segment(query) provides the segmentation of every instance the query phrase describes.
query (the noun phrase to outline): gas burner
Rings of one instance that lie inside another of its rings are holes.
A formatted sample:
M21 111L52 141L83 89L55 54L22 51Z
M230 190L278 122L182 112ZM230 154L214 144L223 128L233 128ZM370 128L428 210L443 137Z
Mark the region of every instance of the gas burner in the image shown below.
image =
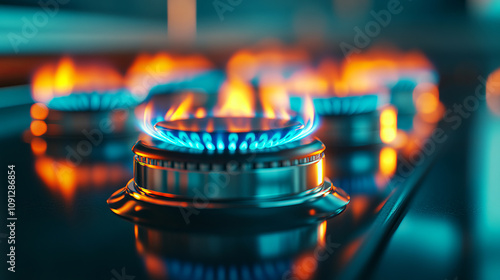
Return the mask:
M71 136L83 137L90 133L97 133L101 135L111 135L115 136L122 133L131 133L126 129L132 127L133 116L130 110L146 98L145 94L133 93L125 88L122 75L115 69L109 65L98 62L90 62L75 61L69 57L62 57L58 62L45 64L38 69L34 75L31 82L33 99L36 103L31 107L31 114L34 120L32 124L32 131L34 136Z
M342 96L337 96L333 94L312 96L313 105L318 115L323 116L348 116L365 113L374 112L389 104L389 95L381 90L380 92ZM299 95L292 95L290 101L292 110L297 110L303 105L303 97Z
M341 213L349 201L349 196L331 184L324 176L324 146L318 139L306 138L299 141L295 141L263 149L257 149L250 153L238 151L232 153L227 150L221 153L213 153L206 149L202 150L189 148L167 143L139 141L134 147L134 177L126 187L116 192L108 200L108 204L114 213L137 222L158 224L167 223L180 226L187 224L206 224L222 222L261 221L266 220L275 222L282 221L284 217L294 217L290 223L297 223L324 218ZM256 119L257 123L268 122Z
M325 140L328 144L336 147L357 146L366 146L383 143L391 143L397 137L397 112L391 105L385 108L371 112L348 115L331 115L322 117L322 124L315 134L317 136Z
M94 92L74 92L68 95L55 97L46 103L47 107L54 110L71 112L78 111L80 112L85 111L107 111L117 109L125 109L136 105L140 102L126 90L120 89L122 90L115 90L104 93Z
M240 117L236 118L211 118L187 119L172 121L166 121L158 122L154 127L164 138L172 143L182 146L203 150L204 149L211 151L217 150L218 152L225 150L233 151L238 150L243 151L270 148L295 139L301 132L304 127L304 125L297 121L289 120L262 118L251 118Z
M270 148L305 138L312 133L318 124L312 103L309 99L307 105L301 107L302 110L291 110L284 101L274 107L272 103L265 103L262 108L256 109L252 101L247 102L246 98L253 99L250 91L249 96L240 96L231 101L239 93L236 89L232 89L233 95L228 96L209 94L198 92L179 92L161 96L153 96L149 102L136 111L138 119L144 119L139 124L143 131L153 138L177 146L219 153L226 151L233 152L237 151L243 153Z
M317 98L313 98L313 103L318 114L323 116L340 115L348 115L359 114L376 111L379 108L388 103L380 97L383 97L376 94L366 94L368 95L351 96L341 97Z
M32 88L32 96L35 101L44 104L51 109L61 111L107 111L115 109L125 109L136 106L146 98L146 93L134 93L126 88L122 75L115 69L111 66L100 62L88 62L76 61L69 57L62 57L58 62L52 63L48 63L39 68L34 75L31 82Z

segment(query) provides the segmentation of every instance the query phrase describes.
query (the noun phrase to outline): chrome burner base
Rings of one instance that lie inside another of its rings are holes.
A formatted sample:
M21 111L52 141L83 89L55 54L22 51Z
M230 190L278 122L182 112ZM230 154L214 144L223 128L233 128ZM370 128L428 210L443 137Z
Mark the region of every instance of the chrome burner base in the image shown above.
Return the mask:
M107 202L112 211L122 217L137 223L157 226L180 227L187 226L202 227L207 225L249 223L263 223L269 226L286 224L288 226L293 226L311 223L340 214L349 203L350 197L342 190L333 186L330 181L325 181L323 185L315 189L294 195L270 199L226 200L211 201L201 198L189 199L173 197L169 198L147 193L132 180L125 187L119 190L110 197Z
M113 212L135 222L147 224L178 226L194 223L203 225L224 222L261 222L299 224L325 218L340 213L349 202L349 196L339 189L334 187L329 180L324 177L324 146L318 139L308 138L298 141L248 153L215 153L184 148L162 143L139 141L134 147L134 177L126 187L113 194L108 203Z

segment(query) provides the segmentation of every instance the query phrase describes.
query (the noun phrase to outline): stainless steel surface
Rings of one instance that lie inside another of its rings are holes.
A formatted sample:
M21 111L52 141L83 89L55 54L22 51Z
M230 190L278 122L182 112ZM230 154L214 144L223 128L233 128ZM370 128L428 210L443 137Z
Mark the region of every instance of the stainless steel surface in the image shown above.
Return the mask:
M213 164L206 162L205 157L210 161L214 158L224 156L216 154L199 156L201 163L166 159L162 160L153 160L149 158L136 155L134 159L134 179L137 185L143 189L176 196L187 197L192 197L202 194L211 199L233 199L266 198L295 194L316 188L323 184L323 161L324 155L322 145L318 145L319 149L316 154L306 154L291 161L285 158L267 163L255 163L254 159L265 153L254 154L249 153L244 161L231 160L224 164Z

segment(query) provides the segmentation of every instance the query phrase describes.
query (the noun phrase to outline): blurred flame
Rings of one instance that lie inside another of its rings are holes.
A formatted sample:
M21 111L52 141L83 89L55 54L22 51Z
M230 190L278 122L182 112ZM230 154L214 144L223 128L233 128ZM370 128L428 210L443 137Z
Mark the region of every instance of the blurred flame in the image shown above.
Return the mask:
M184 119L189 117L189 110L191 107L193 103L194 99L194 95L189 93L188 93L182 102L177 106L173 106L169 109L165 115L165 119L167 120L176 121L174 120Z
M122 76L114 69L106 65L100 64L77 64L69 57L65 56L56 64L50 63L43 66L37 70L32 79L32 96L35 101L46 104L55 97L65 96L70 94L79 93L91 93L95 92L102 93L111 90L116 90L121 88L123 84Z
M217 105L214 110L214 114L218 116L247 117L251 117L255 116L255 98L253 90L250 85L240 80L236 79L232 79L227 81L221 86L220 93Z
M36 120L31 122L30 129L31 131L34 136L40 136L46 133L47 129L47 125L44 121Z
M205 108L206 104L202 100L199 93L186 92L176 98L171 99L167 105L154 99L149 102L143 107L136 110L136 113L142 121L141 126L144 132L153 137L163 140L166 140L156 133L154 126L157 122L164 121L172 121L192 118L235 117L259 117L286 120L295 119L301 122L304 126L303 130L295 137L289 141L303 138L317 126L314 108L311 98L305 98L301 112L292 113L290 109L288 99L288 93L279 86L274 87L270 86L264 87L260 90L259 98L257 99L254 89L248 84L239 79L233 79L225 82L221 87L217 102L214 106ZM247 122L235 122L228 122L228 128L230 132L240 132L249 131L251 123ZM206 122L210 126L203 129L206 131L212 131L213 122ZM265 126L261 129L268 129ZM241 127L245 125L249 127Z
M35 103L31 106L30 113L33 119L43 120L47 118L49 111L47 107L44 104L40 103Z
M340 63L336 63L331 59L327 58L322 61L317 68L311 67L304 67L299 71L295 72L287 82L289 90L296 94L328 95L339 96L370 94L374 93L387 95L387 85L393 85L399 81L409 77L416 80L417 83L424 82L434 82L435 78L433 73L434 69L429 60L421 52L401 52L394 49L376 49L378 48L359 54L353 54L347 59Z
M274 76L270 75L266 77L268 78L263 78L260 84L259 93L259 99L264 115L269 118L287 119L291 119L290 112L290 107L289 94L282 80L279 76ZM306 112L305 114L309 113L314 114L314 112ZM306 110L312 108L308 107L305 107Z
M31 146L32 152L36 155L41 155L45 153L47 148L47 144L45 140L38 137L36 137L31 140Z
M395 149L390 147L383 147L380 153L379 161L380 171L383 175L390 176L394 174L396 170L397 160L397 153Z
M380 118L380 137L383 143L389 143L393 142L396 138L397 134L397 113L395 108L391 106L386 107L381 113Z
M229 60L227 64L227 73L230 78L236 77L243 80L248 81L255 78L264 77L268 75L278 74L283 75L292 68L305 65L309 58L308 53L304 50L297 48L286 48L277 42L271 41L267 41L262 43L263 44L252 49L243 49L236 52Z
M429 114L437 110L439 103L439 96L437 86L432 84L420 84L415 88L414 93L415 104L418 112L424 114Z
M486 83L486 99L488 107L491 111L497 115L500 115L500 69L498 69L489 75L489 76Z
M206 111L205 109L200 107L200 108L197 109L195 113L195 117L198 118L204 118L206 115Z
M129 90L136 95L145 97L154 86L171 82L181 81L201 72L207 71L213 67L212 63L207 59L201 55L175 56L171 54L161 52L154 55L144 53L139 55L127 71L126 78L126 85Z
M430 83L421 83L416 86L414 90L413 95L414 102L417 112L418 117L423 120L430 123L434 123L438 121L442 116L444 112L444 107L441 103L439 99L439 90L437 85Z
M347 60L342 64L337 64L334 60L326 58L320 63L317 68L310 67L294 73L288 81L287 84L290 91L295 94L311 94L315 96L340 96L338 97L348 96L370 94L388 94L385 86L377 76L367 70L367 68L371 69L371 63L362 59Z
M410 78L417 83L428 82L435 82L434 71L434 67L427 57L422 53L417 51L403 52L393 48L375 48L363 53L350 55L348 60L344 60L343 70L349 76L355 79L361 78L372 83L376 83L393 84L405 78Z
M312 65L308 52L299 48L285 47L275 42L266 42L265 44L239 50L228 60L226 67L227 80L220 86L217 104L205 106L198 104L193 96L186 94L184 100L175 103L159 113L153 106L144 111L143 128L151 136L157 137L153 127L157 121L191 118L232 117L263 117L289 120L295 117L290 110L289 95L299 95L305 99L300 115L306 124L314 124L315 116L312 98L319 96L336 96L340 97L373 94L378 96L378 106L389 102L389 88L401 81L408 80L417 85L412 96L419 120L435 124L442 116L444 108L439 99L439 92L435 83L437 79L434 67L427 57L418 51L405 52L390 48L375 48L359 54L351 54L349 58L340 62L330 58L323 59L318 64ZM137 85L139 81L134 81L133 74L141 73L147 76L148 72L152 85L164 82L175 80L180 74L212 67L209 61L200 56L184 57L176 57L165 54L159 54L155 56L140 55L127 74L129 86ZM380 134L383 143L402 145L409 139L398 139L397 114L394 106L382 110L380 118L381 129ZM151 73L165 73L166 77L159 78ZM147 70L151 66L155 71ZM412 135L403 135L408 138Z
M324 77L314 70L315 69L308 68L294 74L289 80L287 84L290 91L294 93L305 93L315 95L325 95L331 91L331 81L329 81L327 77Z

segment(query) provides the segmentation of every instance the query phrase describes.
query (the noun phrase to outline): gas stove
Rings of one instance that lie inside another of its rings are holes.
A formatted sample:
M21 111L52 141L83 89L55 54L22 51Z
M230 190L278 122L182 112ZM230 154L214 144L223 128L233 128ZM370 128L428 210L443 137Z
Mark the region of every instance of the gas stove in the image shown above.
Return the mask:
M34 271L19 268L18 275L29 278L36 272L41 279L133 278L140 279L352 279L367 276L380 255L380 250L399 222L421 179L437 154L427 155L417 164L412 160L432 136L444 114L436 70L421 53L374 52L348 61L281 45L242 49L224 60L219 57L162 52L136 55L125 72L106 65L65 57L37 70L30 89L23 92L35 101L15 110L25 123L24 131L2 138L6 159L12 159L18 173L17 186L31 185L30 195L19 200L20 235L16 261L18 268L30 264ZM58 271L46 271L50 260L25 253L34 246L41 252L50 252L62 265ZM38 237L26 238L25 232L34 232L42 225L47 229ZM76 275L72 272L82 268L80 257L89 258L88 269Z

